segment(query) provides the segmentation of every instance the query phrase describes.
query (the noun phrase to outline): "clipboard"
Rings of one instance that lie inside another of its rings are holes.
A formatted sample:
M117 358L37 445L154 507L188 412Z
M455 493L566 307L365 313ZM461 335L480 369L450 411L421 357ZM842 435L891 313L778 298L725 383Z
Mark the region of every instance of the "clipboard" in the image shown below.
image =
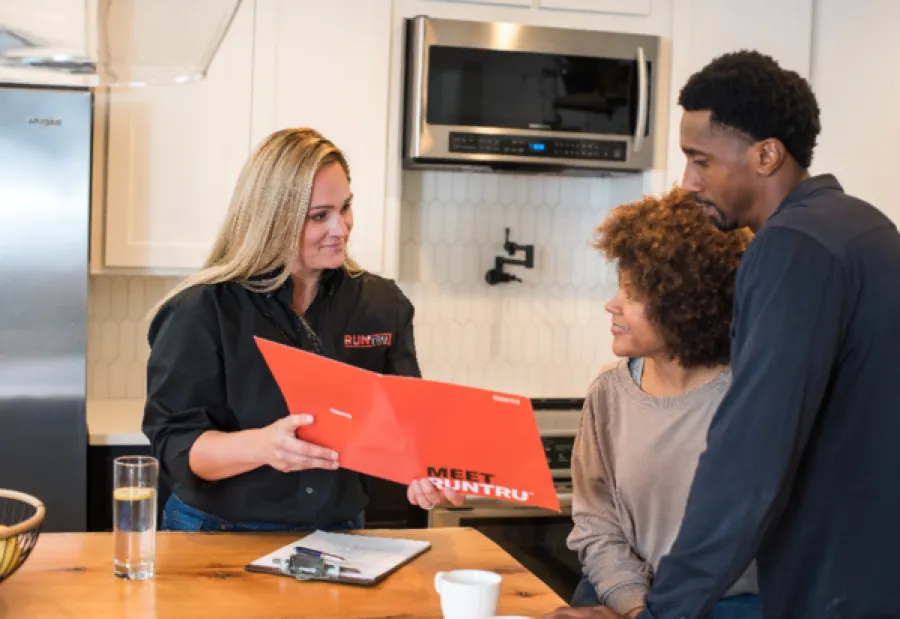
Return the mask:
M372 586L378 584L401 567L407 564L431 548L431 543L426 541L328 532L318 530L313 533L283 546L245 566L246 571L294 578L301 581L328 582L361 586ZM315 557L308 552L298 553L295 549L299 547L307 551L318 552L328 556ZM329 560L330 556L340 557L341 561Z

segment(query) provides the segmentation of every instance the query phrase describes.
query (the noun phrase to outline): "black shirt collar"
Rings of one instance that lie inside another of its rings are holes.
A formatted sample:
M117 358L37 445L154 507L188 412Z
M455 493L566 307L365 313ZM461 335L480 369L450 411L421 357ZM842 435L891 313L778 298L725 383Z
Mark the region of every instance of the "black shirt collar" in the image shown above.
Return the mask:
M324 269L318 283L318 295L328 295L332 294L341 277L343 270L343 266L336 269ZM270 293L283 303L289 306L292 304L294 287L293 281L289 276L281 286ZM284 271L285 267L280 267L251 277L250 281L258 282L273 279L277 277Z
M813 176L802 181L792 190L788 194L782 201L775 213L792 205L804 202L809 197L821 191L838 191L843 192L843 188L833 174L823 174L821 175Z

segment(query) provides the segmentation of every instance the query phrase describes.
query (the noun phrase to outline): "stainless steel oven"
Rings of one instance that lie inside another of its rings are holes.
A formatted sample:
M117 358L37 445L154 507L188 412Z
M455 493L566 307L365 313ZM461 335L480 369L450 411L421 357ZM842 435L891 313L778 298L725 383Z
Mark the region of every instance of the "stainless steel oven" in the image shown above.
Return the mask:
M653 167L656 136L665 130L657 123L657 100L661 101L660 37L622 33L564 29L513 24L438 19L422 16L407 20L406 51L404 162L407 167L489 167L493 169L567 171L639 171Z
M429 512L429 527L470 527L476 529L496 543L554 590L565 600L569 601L582 573L577 555L566 547L566 539L572 528L571 512L572 492L570 461L580 409L572 406L572 399L554 401L556 406L567 410L549 410L542 417L564 421L556 424L542 424L539 417L539 426L545 451L554 480L561 509L559 513L546 509L515 505L509 502L479 497L467 497L466 505L460 508L438 507ZM540 427L543 425L556 425L552 428Z

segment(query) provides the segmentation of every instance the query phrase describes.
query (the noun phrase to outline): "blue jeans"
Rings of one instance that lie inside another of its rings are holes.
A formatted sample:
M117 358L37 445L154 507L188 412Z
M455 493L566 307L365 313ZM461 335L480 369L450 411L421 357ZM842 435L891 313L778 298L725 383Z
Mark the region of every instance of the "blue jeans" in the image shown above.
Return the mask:
M759 595L744 594L721 599L713 608L706 619L763 619L762 610ZM592 584L583 576L573 595L571 602L571 607L591 607L601 605Z
M233 522L222 519L185 504L173 493L166 502L162 517L160 530L200 532L214 531L247 532L255 531L262 532L299 532L313 530L317 527L300 527L288 525L283 523L246 521L238 522ZM364 514L360 513L356 518L327 527L327 530L347 530L362 529L364 525Z

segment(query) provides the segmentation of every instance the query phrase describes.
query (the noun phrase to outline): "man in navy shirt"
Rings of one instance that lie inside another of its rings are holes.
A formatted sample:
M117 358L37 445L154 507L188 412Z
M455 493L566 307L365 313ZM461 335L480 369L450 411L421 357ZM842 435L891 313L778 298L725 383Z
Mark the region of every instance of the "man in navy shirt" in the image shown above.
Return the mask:
M688 160L683 182L722 229L748 226L757 234L741 262L736 285L732 353L733 383L711 424L707 449L700 459L680 533L669 555L663 558L638 619L701 619L755 557L765 619L884 619L900 617L900 255L900 236L894 224L873 206L845 194L833 175L810 176L808 172L819 128L819 107L807 81L760 53L744 51L721 56L691 77L681 92L681 146ZM617 617L608 608L559 610L553 617Z

